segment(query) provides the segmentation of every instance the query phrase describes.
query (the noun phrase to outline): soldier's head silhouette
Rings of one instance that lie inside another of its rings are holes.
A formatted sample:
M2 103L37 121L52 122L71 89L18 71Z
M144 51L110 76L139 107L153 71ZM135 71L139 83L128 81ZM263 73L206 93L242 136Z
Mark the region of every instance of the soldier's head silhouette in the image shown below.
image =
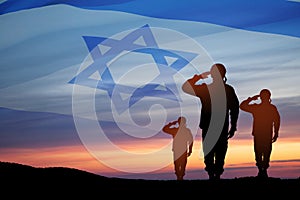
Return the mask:
M259 93L262 102L271 102L271 94L270 90L266 89L262 89L260 92L260 95Z
M227 81L226 74L227 71L224 65L220 63L215 63L217 64L212 65L210 72L212 77L214 80L218 80L222 79L225 83Z

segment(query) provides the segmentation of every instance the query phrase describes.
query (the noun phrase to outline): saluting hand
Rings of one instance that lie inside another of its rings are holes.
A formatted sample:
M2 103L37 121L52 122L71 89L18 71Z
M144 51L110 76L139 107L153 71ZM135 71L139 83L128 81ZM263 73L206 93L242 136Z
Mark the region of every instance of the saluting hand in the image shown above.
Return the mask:
M256 95L252 97L251 96L251 100L257 100L260 96L261 95Z

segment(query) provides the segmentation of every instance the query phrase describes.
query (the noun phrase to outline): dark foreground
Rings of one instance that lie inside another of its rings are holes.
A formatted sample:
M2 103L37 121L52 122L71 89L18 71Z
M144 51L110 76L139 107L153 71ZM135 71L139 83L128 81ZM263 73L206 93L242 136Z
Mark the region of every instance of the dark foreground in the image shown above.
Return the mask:
M284 197L293 197L298 196L300 189L300 178L290 179L270 178L262 180L255 177L244 177L232 179L222 179L217 181L203 180L185 180L181 181L171 180L154 180L132 179L110 178L75 169L59 167L39 168L14 163L0 162L0 169L1 193L3 196L8 195L7 199L12 199L15 197L37 197L40 199L57 197L59 199L63 197L69 198L74 197L87 199L88 196L95 198L102 197L135 198L135 197L148 199L152 197L158 198L162 197L189 198L192 196L204 197L219 197L237 199L259 198Z

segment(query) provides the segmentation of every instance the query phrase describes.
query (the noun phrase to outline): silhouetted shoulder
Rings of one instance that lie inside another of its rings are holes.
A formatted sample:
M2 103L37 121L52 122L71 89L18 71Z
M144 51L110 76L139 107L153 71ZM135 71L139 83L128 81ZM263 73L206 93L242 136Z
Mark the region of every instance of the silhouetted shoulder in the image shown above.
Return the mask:
M226 89L229 90L233 90L234 91L235 90L233 86L228 84L225 84Z
M280 119L280 115L278 110L276 106L272 104L269 105L271 105L271 109L273 113L273 114L277 119L278 117L278 121Z
M259 108L261 105L257 103L253 103L248 105L251 106L253 108Z
M270 104L273 109L276 110L277 110L277 108L274 104Z

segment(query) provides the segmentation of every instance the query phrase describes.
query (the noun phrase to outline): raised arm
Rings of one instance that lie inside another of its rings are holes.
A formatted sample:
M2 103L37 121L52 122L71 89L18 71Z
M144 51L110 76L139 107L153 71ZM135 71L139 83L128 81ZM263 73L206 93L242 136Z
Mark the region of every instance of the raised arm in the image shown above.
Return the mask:
M177 121L172 121L174 122L170 122L164 126L162 130L164 130L162 131L168 134L170 134L174 137L176 134L178 130L178 127L174 127L174 125L175 125L179 122Z
M250 101L257 100L259 96L260 95L256 95L252 97L249 97L245 100L241 102L240 107L240 109L246 112L250 112L252 111L250 103L252 102Z
M197 83L200 79L204 79L207 78L210 73L211 72L205 72L201 74L200 75L196 74L191 78L184 82L184 84L182 86L182 90L186 93L191 95L196 96L195 89L196 81Z

